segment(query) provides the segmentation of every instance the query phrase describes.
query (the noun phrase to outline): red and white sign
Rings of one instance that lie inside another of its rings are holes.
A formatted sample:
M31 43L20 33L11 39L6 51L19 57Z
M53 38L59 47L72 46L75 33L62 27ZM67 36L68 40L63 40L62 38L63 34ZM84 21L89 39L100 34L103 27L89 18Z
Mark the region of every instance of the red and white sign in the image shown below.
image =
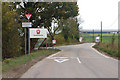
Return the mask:
M29 21L32 16L32 14L25 14L25 16Z
M48 30L46 29L35 28L31 28L29 29L30 31L30 38L47 38L47 34Z
M56 40L52 40L52 43L55 44L56 44Z

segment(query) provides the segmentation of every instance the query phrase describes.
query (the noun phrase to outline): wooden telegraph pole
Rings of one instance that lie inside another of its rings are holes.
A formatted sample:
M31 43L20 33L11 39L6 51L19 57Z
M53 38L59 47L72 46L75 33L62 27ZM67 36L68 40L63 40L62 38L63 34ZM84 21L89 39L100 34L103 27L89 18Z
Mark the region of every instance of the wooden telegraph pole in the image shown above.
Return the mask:
M101 44L102 42L102 20L101 22Z
M93 43L95 41L94 38L94 28L93 31Z

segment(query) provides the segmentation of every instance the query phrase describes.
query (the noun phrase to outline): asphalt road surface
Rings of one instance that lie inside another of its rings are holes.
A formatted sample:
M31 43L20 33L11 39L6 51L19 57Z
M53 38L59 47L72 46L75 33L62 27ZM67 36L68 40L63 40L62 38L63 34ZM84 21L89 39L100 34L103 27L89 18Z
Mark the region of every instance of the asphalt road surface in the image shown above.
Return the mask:
M21 78L118 78L118 61L110 57L103 55L96 50L91 47L95 44L93 43L83 43L85 44L73 45L57 47L59 49L61 49L61 51L48 57L37 63L32 67L25 73L23 75Z

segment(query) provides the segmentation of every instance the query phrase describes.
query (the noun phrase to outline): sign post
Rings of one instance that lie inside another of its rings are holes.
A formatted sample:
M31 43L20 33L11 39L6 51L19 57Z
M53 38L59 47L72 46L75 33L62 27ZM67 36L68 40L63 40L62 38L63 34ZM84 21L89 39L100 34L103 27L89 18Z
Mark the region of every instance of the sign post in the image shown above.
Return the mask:
M30 22L22 22L22 27L24 27L25 29L25 56L27 53L26 49L27 51L27 42L26 39L27 41L26 36L26 30L27 26L28 28L31 27L32 27L32 23ZM28 37L29 37L29 33L28 33ZM29 28L28 31L29 32ZM29 45L29 44L28 43L28 45ZM28 52L29 52L29 51L28 50ZM29 39L29 38L28 38L28 39Z
M30 39L29 28L28 29L28 55L30 55Z
M30 56L30 44L29 31L29 27L32 27L32 23L30 22L29 21L32 15L33 14L25 14L26 19L27 17L28 22L22 22L22 27L24 27L25 29L25 56L27 54L27 50L26 52L27 46L26 35L26 26L28 29L28 53Z
M54 47L56 43L56 40L52 40L53 46Z
M28 55L30 55L30 38L29 35L30 37L29 31L29 27L28 28ZM32 14L25 14L25 16L28 20L28 22L29 24L27 25L30 26L29 23L30 25L29 21L32 16Z
M25 56L27 54L26 51L27 44L26 39L26 27L25 30Z

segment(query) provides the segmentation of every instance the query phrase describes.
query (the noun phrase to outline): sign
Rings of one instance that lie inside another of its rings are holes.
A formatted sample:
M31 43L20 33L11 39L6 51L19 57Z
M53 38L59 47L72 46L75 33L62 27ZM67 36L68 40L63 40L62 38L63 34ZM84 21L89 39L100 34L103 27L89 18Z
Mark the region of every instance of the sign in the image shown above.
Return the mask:
M30 38L47 38L47 34L48 30L46 29L34 28L30 28L29 31L30 29L29 33L30 31Z
M83 39L83 37L80 37L79 40L81 43Z
M55 44L56 44L56 40L52 40L52 43Z
M30 19L32 15L33 14L25 14L25 16L29 21Z
M22 22L22 27L32 27L32 23L30 22Z
M100 37L98 35L96 38L96 42L100 42Z

